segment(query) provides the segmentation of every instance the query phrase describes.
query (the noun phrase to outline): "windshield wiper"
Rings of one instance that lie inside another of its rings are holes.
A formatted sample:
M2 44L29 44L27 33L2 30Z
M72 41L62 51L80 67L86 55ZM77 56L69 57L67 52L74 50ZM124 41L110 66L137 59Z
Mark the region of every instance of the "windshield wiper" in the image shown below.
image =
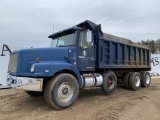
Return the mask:
M66 47L66 45L58 45L60 46L56 46L59 47Z
M61 47L72 46L76 46L74 45L60 45L56 47Z

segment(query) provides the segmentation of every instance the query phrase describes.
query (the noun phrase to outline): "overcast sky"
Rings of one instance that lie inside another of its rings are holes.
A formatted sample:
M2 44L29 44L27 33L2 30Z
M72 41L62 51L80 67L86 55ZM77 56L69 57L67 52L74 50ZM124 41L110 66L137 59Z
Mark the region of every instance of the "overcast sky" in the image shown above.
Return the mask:
M0 44L5 44L27 46L47 46L51 40L47 37L53 33L53 24L54 26L54 32L67 28L71 27L87 19L92 21L97 24L101 24L103 32L126 38L130 39L135 42L148 39L152 39L156 40L156 39L160 38L160 0L100 0L0 0Z

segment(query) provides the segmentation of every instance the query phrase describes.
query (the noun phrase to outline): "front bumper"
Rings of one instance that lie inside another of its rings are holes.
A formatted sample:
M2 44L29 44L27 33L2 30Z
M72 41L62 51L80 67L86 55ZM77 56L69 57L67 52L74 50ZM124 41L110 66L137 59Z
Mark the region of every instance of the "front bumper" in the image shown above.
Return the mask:
M43 78L35 78L25 77L21 77L13 76L8 74L7 77L7 85L12 88L25 90L28 91L42 91L43 89Z

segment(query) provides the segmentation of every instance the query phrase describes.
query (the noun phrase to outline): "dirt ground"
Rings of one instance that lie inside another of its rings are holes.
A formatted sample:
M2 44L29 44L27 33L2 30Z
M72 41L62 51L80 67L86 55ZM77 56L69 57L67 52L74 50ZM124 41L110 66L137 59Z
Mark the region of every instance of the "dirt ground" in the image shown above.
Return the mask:
M122 86L118 86L115 92L111 95L105 95L100 89L84 90L80 92L79 97L75 104L72 106L70 108L58 111L51 108L46 104L43 97L33 98L28 95L23 91L10 89L0 90L0 120L56 120L159 120L160 118L160 78L152 78L152 82L150 88L142 88L137 91L126 90Z

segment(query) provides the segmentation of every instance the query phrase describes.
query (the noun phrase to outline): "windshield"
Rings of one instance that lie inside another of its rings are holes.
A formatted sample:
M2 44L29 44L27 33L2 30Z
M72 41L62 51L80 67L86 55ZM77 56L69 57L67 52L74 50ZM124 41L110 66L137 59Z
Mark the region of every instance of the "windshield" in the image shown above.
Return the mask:
M65 46L63 47L68 46L72 46L76 45L76 41L77 33L76 31L72 32L74 31L71 32L60 36L56 36L58 37L52 39L51 44L50 46L53 47L62 47Z

